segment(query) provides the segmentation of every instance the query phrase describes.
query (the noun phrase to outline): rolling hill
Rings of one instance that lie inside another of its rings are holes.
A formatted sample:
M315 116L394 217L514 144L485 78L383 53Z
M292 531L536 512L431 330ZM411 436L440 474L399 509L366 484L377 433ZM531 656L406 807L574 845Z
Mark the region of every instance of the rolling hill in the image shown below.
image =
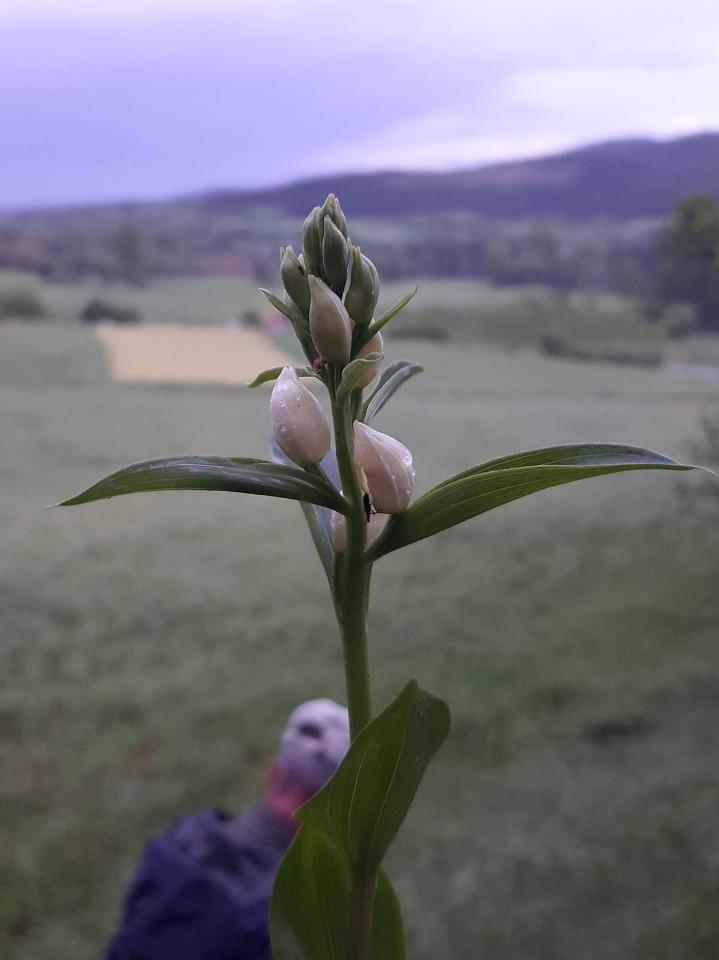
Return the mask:
M337 192L347 213L352 216L393 217L422 213L466 211L501 220L561 218L578 221L606 217L624 220L667 215L678 196L708 192L719 198L719 134L709 133L664 142L640 139L604 143L538 159L498 164L464 171L436 173L392 172L341 175L313 179L254 193L227 191L208 194L202 202L210 210L233 212L259 205L275 206L287 214L302 215L329 192Z
M664 141L637 139L601 143L550 156L450 172L421 172L393 171L328 175L257 191L228 189L160 202L0 212L0 225L38 230L43 232L72 227L89 228L129 221L155 226L167 221L195 222L229 214L241 214L256 208L267 208L289 217L302 217L331 191L340 196L344 210L352 217L395 218L419 214L466 212L498 220L556 219L583 221L605 218L620 220L667 216L677 198L695 193L710 193L719 199L719 133L706 133Z

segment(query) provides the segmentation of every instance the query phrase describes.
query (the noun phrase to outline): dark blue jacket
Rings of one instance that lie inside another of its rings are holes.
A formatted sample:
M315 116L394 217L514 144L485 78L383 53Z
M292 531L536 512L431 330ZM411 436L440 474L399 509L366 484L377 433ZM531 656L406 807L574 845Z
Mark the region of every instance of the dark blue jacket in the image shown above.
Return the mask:
M268 931L268 909L271 890L279 864L294 835L296 825L259 804L238 820L219 810L205 810L177 821L171 829L147 844L129 890L120 927L108 950L107 960L271 960Z

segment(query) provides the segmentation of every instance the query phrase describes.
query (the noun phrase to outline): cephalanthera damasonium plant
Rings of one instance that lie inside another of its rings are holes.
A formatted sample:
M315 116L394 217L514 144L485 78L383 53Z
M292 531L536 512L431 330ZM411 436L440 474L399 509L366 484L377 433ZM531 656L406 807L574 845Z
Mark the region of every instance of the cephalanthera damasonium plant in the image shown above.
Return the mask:
M269 916L274 960L396 960L405 956L399 903L380 864L406 814L429 761L448 734L450 721L448 706L410 680L391 705L372 719L366 625L372 567L386 555L501 505L555 485L616 472L650 469L686 470L691 468L645 449L601 442L532 450L475 466L447 479L413 502L413 454L398 440L375 429L371 423L397 390L422 368L402 359L382 368L382 329L411 298L412 294L375 319L380 283L374 264L349 241L346 220L334 195L305 220L301 255L289 247L281 252L282 300L263 290L273 305L290 320L308 364L262 372L252 385L274 381L270 404L273 439L272 459L187 456L146 461L121 469L64 504L78 504L129 493L179 489L222 490L294 499L300 503L327 578L342 641L352 744L344 762L329 783L296 813L302 825L282 864L275 884ZM329 422L321 404L302 379L311 379L325 387L331 415Z

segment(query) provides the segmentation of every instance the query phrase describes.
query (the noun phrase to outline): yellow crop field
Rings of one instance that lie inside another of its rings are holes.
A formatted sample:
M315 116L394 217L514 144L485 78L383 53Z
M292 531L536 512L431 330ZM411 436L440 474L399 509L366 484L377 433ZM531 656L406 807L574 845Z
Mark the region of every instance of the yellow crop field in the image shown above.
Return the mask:
M109 325L97 325L95 334L107 352L112 379L121 383L188 383L242 385L253 379L258 373L267 368L292 364L293 360L274 345L259 331L172 325L128 327Z

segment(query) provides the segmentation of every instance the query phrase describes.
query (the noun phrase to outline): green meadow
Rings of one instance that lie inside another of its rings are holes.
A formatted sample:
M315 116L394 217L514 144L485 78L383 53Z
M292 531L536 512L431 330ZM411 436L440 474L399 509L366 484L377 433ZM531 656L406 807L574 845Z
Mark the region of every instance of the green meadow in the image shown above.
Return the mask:
M370 628L375 707L386 705L410 675L450 703L454 731L431 766L386 865L404 908L410 960L711 960L719 952L719 512L702 509L697 477L647 472L580 482L521 501L379 561L374 570ZM109 381L107 360L89 328L51 321L0 325L0 529L0 955L9 960L97 960L120 914L122 895L144 842L182 814L210 804L238 811L258 797L286 715L301 699L325 695L343 700L341 656L322 572L296 503L218 493L145 494L77 508L44 509L130 461L182 452L266 456L269 391L192 386L120 386ZM470 464L531 447L583 440L625 441L687 460L699 435L700 412L719 401L719 383L643 369L539 356L534 352L469 341L388 340L388 355L417 359L427 371L406 384L375 424L414 450L417 493ZM157 317L210 322L225 320L237 291L214 289L212 309L199 316L200 289L188 283L168 306L155 288ZM91 293L56 291L69 313Z

